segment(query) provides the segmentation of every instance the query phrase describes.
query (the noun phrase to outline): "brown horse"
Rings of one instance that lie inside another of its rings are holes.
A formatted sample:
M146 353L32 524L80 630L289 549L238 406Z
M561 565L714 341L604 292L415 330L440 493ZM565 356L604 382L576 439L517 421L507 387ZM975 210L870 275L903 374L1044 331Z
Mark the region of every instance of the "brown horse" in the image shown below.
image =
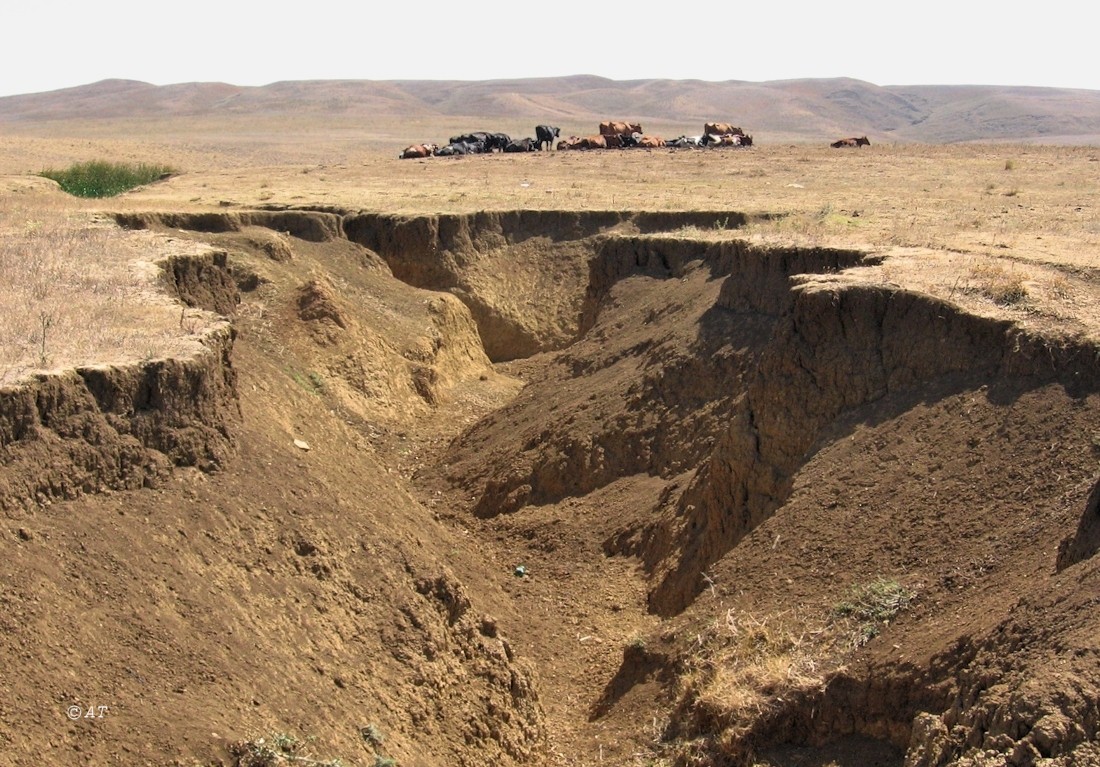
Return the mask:
M852 138L846 138L835 141L830 145L834 148L870 146L870 143L867 137L863 136L864 137Z

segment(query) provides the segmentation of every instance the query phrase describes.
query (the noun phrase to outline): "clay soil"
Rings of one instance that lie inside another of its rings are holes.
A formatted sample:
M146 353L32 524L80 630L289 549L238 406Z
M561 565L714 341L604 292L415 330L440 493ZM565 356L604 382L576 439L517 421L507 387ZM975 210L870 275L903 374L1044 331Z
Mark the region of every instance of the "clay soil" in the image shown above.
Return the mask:
M0 432L6 494L0 528L0 765L382 764L417 765L1100 765L1100 256L1097 149L767 146L720 152L565 153L399 161L391 145L347 155L336 137L265 138L262 158L251 133L181 135L143 142L129 135L7 137L7 225L39 208L103 214L130 228L225 254L224 267L205 292L176 281L164 290L231 320L231 396L200 461L159 449L137 483L114 481L121 451L80 487L19 484L27 472L71 471L50 445L95 442L115 421L42 423L37 447ZM181 174L111 201L77 202L20 174L91 153L133 158L151 151ZM842 609L863 586L896 586L889 615L859 618Z

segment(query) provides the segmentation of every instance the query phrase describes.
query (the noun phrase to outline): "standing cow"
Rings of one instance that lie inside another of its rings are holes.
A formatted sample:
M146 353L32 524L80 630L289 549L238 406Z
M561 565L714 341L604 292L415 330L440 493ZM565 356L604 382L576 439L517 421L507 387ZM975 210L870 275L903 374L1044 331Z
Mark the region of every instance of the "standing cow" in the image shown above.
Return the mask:
M553 149L555 140L560 136L560 130L557 126L543 125L536 125L536 131L537 147L540 152L544 149Z
M600 123L599 129L600 135L606 136L623 135L629 136L635 133L643 133L642 126L638 123L634 123L615 121L605 121Z
M708 134L721 136L728 135L745 135L740 127L725 123L706 123L704 129L704 135Z

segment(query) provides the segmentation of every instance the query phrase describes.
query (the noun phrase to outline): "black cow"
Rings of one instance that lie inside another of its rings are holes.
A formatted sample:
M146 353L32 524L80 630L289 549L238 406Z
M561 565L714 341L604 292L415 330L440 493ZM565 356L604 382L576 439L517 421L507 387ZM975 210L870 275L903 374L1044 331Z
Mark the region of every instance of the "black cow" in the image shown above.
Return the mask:
M529 137L516 140L510 142L503 148L503 152L513 153L518 152L529 152L538 150L538 145L535 139Z
M496 134L480 131L470 133L454 136L449 139L449 144L453 145L462 144L470 145L467 154L478 154L492 151L495 139L492 137Z
M553 149L555 140L560 134L560 130L558 127L546 125L536 125L536 131L537 147L539 151L545 149Z
M452 142L439 148L434 152L435 156L461 156L483 152L483 145L479 144L472 144L469 142L460 141Z
M478 131L467 134L463 134L451 137L448 142L449 144L468 143L472 144L479 142L487 144L489 140L490 134L482 131Z
M505 149L512 141L511 137L503 133L490 133L486 143L487 151L491 152L495 150L501 151L505 151Z

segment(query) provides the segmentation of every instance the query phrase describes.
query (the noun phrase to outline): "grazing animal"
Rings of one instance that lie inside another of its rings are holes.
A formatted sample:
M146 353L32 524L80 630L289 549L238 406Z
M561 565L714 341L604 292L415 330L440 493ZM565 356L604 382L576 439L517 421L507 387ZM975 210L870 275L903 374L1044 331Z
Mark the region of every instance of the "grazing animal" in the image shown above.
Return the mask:
M555 139L559 137L561 131L558 127L546 125L538 125L536 128L536 137L538 144L538 150L542 152L544 145L546 149L553 149Z
M504 147L502 151L508 153L524 152L539 151L539 146L535 139L529 137L511 141Z
M659 136L645 135L641 135L637 140L636 146L643 148L658 148L666 146L666 141Z
M630 135L634 133L644 133L640 124L634 123L611 121L600 122L599 133L604 136L621 135Z
M725 123L706 123L704 129L704 134L710 134L722 136L725 135L745 135L741 128Z
M423 158L432 156L438 148L437 144L431 143L408 146L399 156L400 159Z
M836 148L857 147L870 146L870 142L866 136L856 138L856 137L841 139L831 143L831 147Z

